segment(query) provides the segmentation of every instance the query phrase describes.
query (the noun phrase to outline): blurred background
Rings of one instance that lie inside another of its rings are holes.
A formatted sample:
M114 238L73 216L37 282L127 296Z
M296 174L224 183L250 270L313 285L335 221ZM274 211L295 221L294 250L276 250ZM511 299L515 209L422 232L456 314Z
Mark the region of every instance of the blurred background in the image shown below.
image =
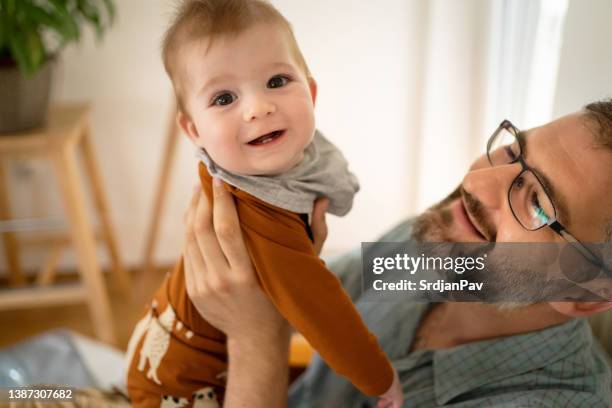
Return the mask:
M524 129L576 110L590 101L612 95L611 1L603 0L386 0L377 2L346 0L271 0L294 26L295 34L319 87L316 111L317 126L343 151L362 184L353 209L345 218L328 217L330 235L323 255L336 254L375 238L403 218L419 212L445 196L459 184L470 163L484 151L486 138L504 117ZM174 96L160 59L160 41L175 8L172 0L117 0L115 21L99 42L91 30L85 30L79 44L67 46L56 60L51 93L51 104L82 101L91 103L91 136L121 257L133 277L139 277L162 163ZM183 232L182 217L196 179L196 160L189 140L181 136L171 171L154 256L156 275L151 275L151 287L157 286L159 274L169 270L180 254ZM6 168L12 214L15 218L51 217L62 223L64 210L49 163L8 156ZM59 309L44 309L16 315L14 311L0 311L0 346L47 328L63 324L88 334L87 312L76 312L77 319L63 321ZM120 315L116 308L126 297L119 294L110 298L116 319L123 321L117 344L124 347L137 312ZM21 250L20 261L25 274L33 277L45 257L44 250ZM64 252L57 267L65 275L74 274L77 267L73 252ZM6 253L0 253L0 281L7 283L8 269ZM102 249L97 255L103 270L109 269L109 257ZM23 330L9 335L8 323ZM131 282L149 282L147 275Z

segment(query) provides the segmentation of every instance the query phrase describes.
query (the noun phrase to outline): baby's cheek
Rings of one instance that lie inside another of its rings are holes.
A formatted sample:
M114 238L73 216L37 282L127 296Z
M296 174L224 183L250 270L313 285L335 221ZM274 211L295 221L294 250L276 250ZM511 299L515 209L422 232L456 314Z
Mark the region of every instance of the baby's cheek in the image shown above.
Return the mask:
M306 126L314 126L314 106L311 100L307 96L303 95L302 96L293 98L291 103L286 106L291 111L291 115L299 120Z
M204 137L202 146L213 160L220 165L222 165L230 159L232 155L232 150L229 145L229 143L221 138L217 138L213 136L214 137Z
M247 163L245 155L237 148L229 143L225 143L219 147L218 145L217 155L219 158L216 162L227 170L237 172L235 171L241 172Z

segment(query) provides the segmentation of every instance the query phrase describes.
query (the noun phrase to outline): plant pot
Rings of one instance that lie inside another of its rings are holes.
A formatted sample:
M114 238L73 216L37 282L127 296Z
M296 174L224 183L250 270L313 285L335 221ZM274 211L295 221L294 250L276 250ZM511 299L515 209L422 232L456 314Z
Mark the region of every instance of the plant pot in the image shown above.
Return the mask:
M49 106L50 89L53 67L53 60L49 60L30 78L26 78L22 75L13 61L0 61L0 134L16 132L31 129L41 126L46 119Z

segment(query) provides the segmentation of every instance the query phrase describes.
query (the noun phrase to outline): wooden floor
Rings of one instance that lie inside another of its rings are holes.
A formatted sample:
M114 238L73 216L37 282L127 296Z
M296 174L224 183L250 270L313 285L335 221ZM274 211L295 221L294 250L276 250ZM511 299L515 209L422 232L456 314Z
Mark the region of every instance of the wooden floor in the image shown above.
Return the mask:
M0 311L0 348L52 329L66 328L93 338L93 328L90 322L88 311L85 304L74 304L62 306L44 307L22 310ZM105 273L114 319L114 325L117 342L116 346L125 350L134 325L144 312L145 305L151 298L154 292L164 279L166 271L171 270L170 266L148 272L147 277L138 271L132 271L132 299L127 298L115 288L109 274ZM76 280L77 274L69 274L62 277L62 281ZM0 285L0 290L6 289L5 285Z
M92 338L94 335L87 308L85 304L73 304L64 306L44 307L24 310L0 311L0 348L13 344L49 330L63 328L71 330ZM146 275L139 271L131 271L132 281L132 300L123 296L118 289L114 287L110 274L105 273L113 313L115 334L117 339L115 346L125 351L135 323L141 318L154 293L163 281L167 272L171 270L171 266L166 266L153 271L149 271ZM302 373L312 358L313 350L306 340L298 334L294 334L292 338L289 361L290 367L290 380L292 381ZM76 281L78 274L62 275L62 282ZM0 290L6 289L6 284L0 283Z

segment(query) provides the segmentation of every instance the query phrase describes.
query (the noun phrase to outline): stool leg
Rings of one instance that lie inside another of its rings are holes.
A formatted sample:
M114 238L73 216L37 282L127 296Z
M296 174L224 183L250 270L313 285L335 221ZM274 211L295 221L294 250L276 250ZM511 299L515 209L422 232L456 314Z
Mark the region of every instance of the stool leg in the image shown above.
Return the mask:
M21 269L19 257L19 247L17 238L15 233L11 232L2 233L5 254L9 273L9 282L11 286L21 286L25 285L26 281ZM7 220L11 218L10 203L8 193L8 184L4 168L5 163L0 160L0 219Z
M105 197L101 178L96 161L91 139L89 127L86 127L83 134L81 144L85 167L94 198L94 202L101 224L103 237L107 247L113 267L114 277L120 290L126 295L131 295L131 290L130 277L127 271L122 264L115 238L116 237L112 223L108 214L108 208Z
M153 265L153 254L157 241L164 201L168 187L170 175L175 156L175 152L178 141L179 131L176 121L176 107L172 112L168 125L165 145L162 156L162 167L161 167L155 194L153 212L151 216L148 231L146 235L146 242L142 266L142 275L145 280Z
M96 255L95 238L86 214L84 198L79 183L78 170L76 162L76 152L71 144L54 152L53 161L62 197L69 221L72 238L80 266L80 273L87 292L87 300L94 330L98 338L109 343L114 343L115 341L110 304L102 274Z

